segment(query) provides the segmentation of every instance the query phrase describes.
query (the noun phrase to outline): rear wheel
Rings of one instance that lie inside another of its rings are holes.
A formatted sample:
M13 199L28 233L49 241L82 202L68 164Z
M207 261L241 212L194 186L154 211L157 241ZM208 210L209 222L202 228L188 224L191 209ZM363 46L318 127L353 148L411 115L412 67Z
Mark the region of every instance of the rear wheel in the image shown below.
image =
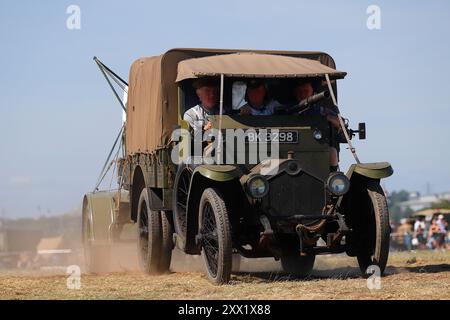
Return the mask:
M137 220L138 225L137 232L138 232L137 239L137 248L140 265L143 271L149 274L155 274L159 272L161 260L162 238L161 216L159 212L150 209L149 198L147 189L145 187L141 193L139 198Z
M171 262L172 252L174 246L173 243L173 229L171 219L171 212L167 212L161 211L161 230L162 236L161 251L161 255L159 267L159 271L164 272L170 271L169 270Z
M312 271L314 265L315 259L315 255L299 256L301 255L290 255L281 257L281 264L284 272L294 275L298 277L306 277L310 275Z
M186 216L189 190L192 174L192 169L185 165L181 165L177 173L175 179L173 202L172 206L173 208L173 223L176 234L184 240L186 236L187 222L187 218Z
M380 273L383 274L387 263L389 253L390 233L389 213L384 193L378 182L370 182L367 187L367 191L369 196L369 203L367 207L368 212L368 224L366 227L364 241L367 245L363 247L357 255L358 264L362 273L366 275L367 268L372 265L378 266L380 269Z
M214 284L225 284L229 282L232 268L232 242L230 225L227 211L224 200L214 188L209 188L204 191L200 201L199 211L200 215L199 223L201 244L202 248L202 254L206 267L208 277Z

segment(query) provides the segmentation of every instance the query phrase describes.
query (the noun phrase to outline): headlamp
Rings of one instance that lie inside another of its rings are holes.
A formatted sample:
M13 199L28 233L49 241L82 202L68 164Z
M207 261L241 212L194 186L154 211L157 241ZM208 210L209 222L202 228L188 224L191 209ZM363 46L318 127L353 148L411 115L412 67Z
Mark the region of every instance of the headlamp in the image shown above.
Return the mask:
M269 184L266 178L261 175L255 175L253 176L252 176L248 179L246 184L248 193L254 198L261 198L265 196L268 192L269 188Z
M348 191L350 187L350 182L346 175L341 172L335 172L331 174L330 175L327 181L327 186L329 190L332 194L337 196L341 196L348 192Z

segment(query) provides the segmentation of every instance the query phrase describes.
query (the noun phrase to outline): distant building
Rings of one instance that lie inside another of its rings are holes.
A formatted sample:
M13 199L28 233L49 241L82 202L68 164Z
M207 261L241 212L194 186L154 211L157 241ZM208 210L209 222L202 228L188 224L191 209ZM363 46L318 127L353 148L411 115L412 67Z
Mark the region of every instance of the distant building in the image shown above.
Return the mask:
M33 262L34 262L35 266L42 267L49 266L53 266L66 265L72 251L68 246L66 239L62 236L57 236L59 237L42 238L38 244L36 248L37 254Z
M31 258L36 252L36 247L42 236L42 231L34 228L22 228L6 227L2 226L0 229L0 269L5 268L25 267L30 266Z
M6 227L2 227L0 230L0 252L20 252L27 251L34 252L36 251L36 247L40 240L42 236L42 231L38 229L34 228L28 228Z
M403 211L409 208L416 211L431 207L432 205L446 200L450 201L450 192L439 193L421 196L418 192L410 193L408 201L400 202L399 205L401 210Z

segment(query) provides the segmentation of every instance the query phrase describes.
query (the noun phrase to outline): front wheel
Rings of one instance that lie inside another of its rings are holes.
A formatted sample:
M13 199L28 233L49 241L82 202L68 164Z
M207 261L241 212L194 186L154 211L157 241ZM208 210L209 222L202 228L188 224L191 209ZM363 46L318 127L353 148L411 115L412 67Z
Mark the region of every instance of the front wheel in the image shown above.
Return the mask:
M216 284L225 284L229 282L232 268L232 243L231 230L225 203L219 192L213 188L209 188L204 191L200 201L199 212L200 217L199 222L200 238L202 249L202 254L206 267L207 274L210 281Z
M364 238L366 244L357 256L359 266L362 273L366 274L368 267L372 265L378 266L380 270L380 274L383 274L388 260L390 239L390 231L389 214L386 199L383 191L379 183L374 182L370 182L367 187L368 196L369 202L367 207L368 213L366 237Z

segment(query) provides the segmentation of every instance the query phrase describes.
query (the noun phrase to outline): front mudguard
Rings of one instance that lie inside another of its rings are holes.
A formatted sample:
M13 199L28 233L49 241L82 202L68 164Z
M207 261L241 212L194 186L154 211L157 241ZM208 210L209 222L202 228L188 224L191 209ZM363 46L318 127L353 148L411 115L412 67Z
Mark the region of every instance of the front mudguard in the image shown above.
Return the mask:
M232 180L238 178L243 174L239 167L230 165L201 165L196 167L193 173L193 178L198 174L209 180L219 182L231 181Z
M366 215L370 201L368 190L369 185L380 184L380 179L388 177L393 174L393 170L390 164L386 162L376 163L352 164L346 175L350 180L350 189L343 197L339 208L340 212L344 215L346 223L352 231L350 235L347 237L349 247L346 253L350 256L356 256L360 248L363 244L359 242L360 237L357 233L358 225L364 224L367 219Z
M366 163L352 164L347 172L347 177L351 180L353 175L356 174L360 175L369 179L380 179L388 177L393 174L393 169L389 162L379 162L377 163Z

